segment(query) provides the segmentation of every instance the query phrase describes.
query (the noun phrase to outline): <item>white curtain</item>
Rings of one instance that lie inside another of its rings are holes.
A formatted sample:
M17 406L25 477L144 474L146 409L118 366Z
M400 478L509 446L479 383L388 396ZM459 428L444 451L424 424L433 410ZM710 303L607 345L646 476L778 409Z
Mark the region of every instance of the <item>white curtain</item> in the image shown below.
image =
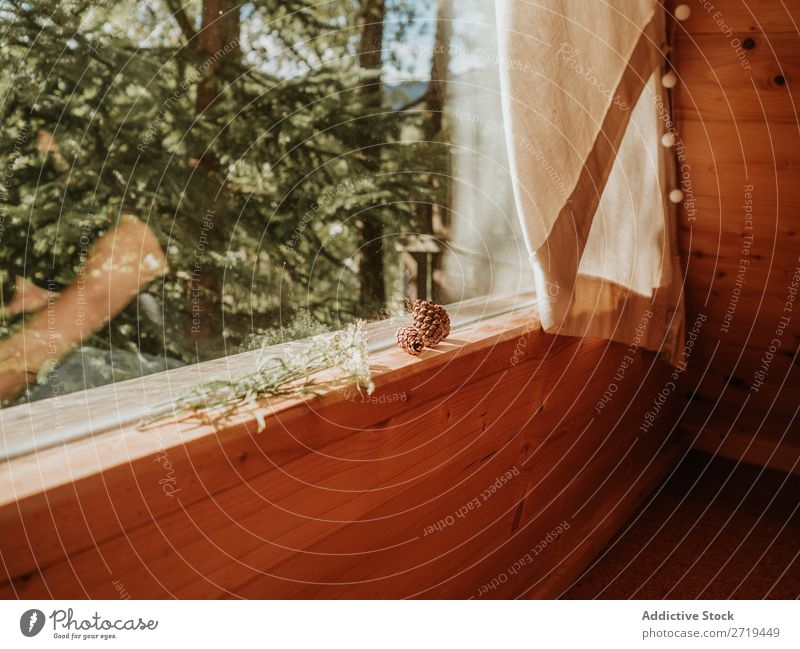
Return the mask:
M674 365L680 362L684 322L680 266L677 254L674 211L667 197L675 178L671 151L659 145L669 115L667 98L660 84L664 66L664 10L655 0L496 0L504 120L516 202L534 270L541 320L546 331L567 335L607 338L659 352Z

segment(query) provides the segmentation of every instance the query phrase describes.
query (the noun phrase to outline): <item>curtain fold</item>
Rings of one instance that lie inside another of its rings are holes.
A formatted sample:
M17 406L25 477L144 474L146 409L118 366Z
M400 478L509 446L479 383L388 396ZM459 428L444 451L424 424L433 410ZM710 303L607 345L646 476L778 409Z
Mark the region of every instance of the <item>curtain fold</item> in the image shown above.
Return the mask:
M666 199L674 173L671 153L658 144L665 127L665 92L660 86L664 37L664 11L654 0L497 0L497 13L502 95L507 142L517 208L533 266L542 324L548 332L576 336L601 337L660 352L672 364L680 364L684 327L680 265L677 253L674 210Z

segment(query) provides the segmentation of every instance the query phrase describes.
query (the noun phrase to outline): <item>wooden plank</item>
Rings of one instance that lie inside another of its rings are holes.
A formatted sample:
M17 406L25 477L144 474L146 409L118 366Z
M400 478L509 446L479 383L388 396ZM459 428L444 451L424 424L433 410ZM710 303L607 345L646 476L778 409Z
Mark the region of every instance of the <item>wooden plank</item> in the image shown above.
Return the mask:
M689 19L683 22L676 21L676 32L681 33L721 35L729 28L734 31L732 36L741 37L757 32L778 33L785 32L797 34L800 26L800 0L715 0L705 3L700 0L668 0L665 4L672 11L678 4L688 4L692 10Z
M748 409L739 415L739 409L718 408L712 418L708 418L709 404L699 404L691 406L680 426L693 436L693 447L704 452L715 454L734 460L800 475L800 427L793 413L776 412Z
M749 313L755 314L758 308L759 314L770 313L779 315L784 314L785 301L790 297L789 293L794 274L800 265L798 258L787 255L776 255L771 259L751 259L745 258L744 262L728 257L712 257L700 251L693 251L685 264L685 268L692 278L692 284L686 287L688 296L695 300L698 307L710 308L721 314L730 306L738 312L733 315L740 318ZM740 312L738 307L743 304L744 308Z
M753 393L754 376L762 367L765 350L776 335L798 256L798 233L800 229L800 187L796 173L800 144L796 80L800 64L800 0L781 1L717 0L713 3L689 2L692 12L688 21L673 24L673 60L682 81L674 92L675 114L683 150L689 202L679 211L681 252L686 270L686 297L689 322L697 312L707 316L681 391L693 397L681 424L696 437L696 448L785 470L792 470L800 445L797 423L791 423L792 409L800 398L800 383L795 356L800 340L800 318L793 314L761 388ZM744 200L752 200L752 214L745 212ZM746 256L749 262L741 274L741 259ZM750 49L738 49L748 37ZM752 243L745 247L745 236L751 235ZM777 446L784 431L788 436Z
M739 343L727 340L720 334L719 344L698 346L694 349L691 361L694 367L701 371L713 362L714 369L724 376L733 377L736 382L750 383L755 372L760 368L764 354L770 342L761 338L745 348ZM774 356L765 383L769 385L777 385L784 382L790 372L795 372L800 365L800 357L795 354L796 348L781 349ZM792 376L789 385L796 386L798 377Z
M792 414L800 401L800 387L798 387L798 368L794 365L785 373L777 372L770 364L769 373L770 381L758 386L753 375L760 367L760 356L756 361L755 367L738 367L734 369L726 367L721 363L715 363L710 367L696 368L691 377L697 380L690 385L696 400L711 404L717 403L721 419L723 410L737 412L745 403L748 412L753 414L769 412L784 415ZM758 391L752 390L754 385Z
M674 64L681 80L673 94L676 109L683 118L693 120L733 122L740 123L744 121L797 123L800 106L800 87L788 81L795 78L800 67L800 33L761 35L750 36L753 48L745 51L743 60L722 34L680 35L674 45L676 53Z
M753 235L760 239L771 236L779 229L796 231L800 204L800 185L795 180L796 155L800 144L800 133L796 125L784 123L765 124L752 122L729 124L712 121L697 121L680 119L679 124L683 145L681 152L685 157L683 169L686 200L680 211L680 224L685 228L698 224L723 228L732 227L738 232L744 225L744 201L753 201Z
M698 218L690 223L680 223L679 228L679 237L684 241L688 241L691 236L704 239L705 249L712 251L716 248L718 239L740 242L745 235L753 233L745 230L746 223L742 196L729 196L715 197L700 195L695 195L699 214L706 214L709 218ZM762 219L767 221L770 227L766 227L758 238L754 237L753 244L763 246L774 241L796 241L798 236L798 228L794 226L789 216L800 212L800 205L794 206L779 205L773 201L760 200L754 195L753 206L754 220ZM762 250L760 254L769 254Z
M748 320L741 317L733 319L725 336L721 332L724 321L722 315L714 314L704 324L703 337L696 346L702 346L710 355L718 339L724 339L736 346L758 351L759 345L768 344L775 336L774 320L767 315ZM798 341L798 334L796 330L786 334L782 349L795 351ZM691 310L695 310L695 301L690 301L686 304Z
M781 219L783 227L771 231L763 227L759 229L760 235L756 237L752 230L744 231L745 225L740 216L739 228L735 228L736 217L732 215L723 227L712 225L706 228L700 227L695 223L692 228L684 227L679 228L679 242L681 251L687 256L692 255L698 259L718 259L722 267L721 272L728 274L737 269L742 259L746 259L749 265L761 269L769 268L771 260L773 267L782 269L796 261L800 255L800 230L789 229L786 220Z
M695 222L718 224L729 214L733 216L736 227L741 218L741 206L745 196L745 186L753 185L753 197L754 213L759 214L771 224L778 217L778 227L791 227L791 223L800 205L800 187L792 181L794 177L789 168L792 163L790 158L785 159L783 167L778 167L768 162L750 162L746 166L741 162L723 162L713 159L708 144L704 142L688 151L689 171L692 184L691 191L694 198L703 200L695 208L692 214L695 220L690 220L687 209L680 210L681 225L688 226ZM729 134L734 140L738 136L733 129ZM789 223L784 226L782 221L789 216Z
M713 169L721 165L734 165L738 168L734 174L732 169L720 168L714 175L722 176L724 171L738 179L747 180L750 168L761 164L772 170L769 176L773 181L764 185L774 184L774 177L782 178L781 172L790 169L796 163L797 147L800 142L800 125L787 123L737 122L710 120L692 120L680 114L680 132L690 164L700 170ZM697 186L707 190L706 195L716 195L715 187L704 183ZM756 183L755 192L768 189Z

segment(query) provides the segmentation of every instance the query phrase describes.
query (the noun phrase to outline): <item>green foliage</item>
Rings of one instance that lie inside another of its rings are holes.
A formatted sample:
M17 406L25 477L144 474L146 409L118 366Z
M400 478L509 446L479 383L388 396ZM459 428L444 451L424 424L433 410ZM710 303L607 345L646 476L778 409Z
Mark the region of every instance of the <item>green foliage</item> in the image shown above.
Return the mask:
M122 213L131 213L152 226L169 257L169 275L146 289L158 308L144 309L140 298L115 320L92 344L139 350L189 361L216 356L244 344L253 332L275 327L301 309L328 326L338 326L359 314L357 264L358 231L366 218L381 221L389 235L415 228L413 201L431 198L430 173L443 165L436 156L424 155L400 133L420 127L420 113L389 110L358 89L370 73L357 68L358 1L319 4L297 0L263 0L242 5L240 37L216 52L201 52L197 37L187 40L164 3L1 0L0 104L0 164L8 182L2 193L0 265L7 286L16 274L67 284L72 280L89 241L113 225ZM201 300L210 331L199 347L187 340L197 299ZM203 87L217 97L205 111L198 110L198 91ZM200 2L189 4L189 21L198 28ZM380 153L380 171L367 163L375 149Z
M266 344L259 351L253 371L239 374L234 378L219 378L204 382L182 393L173 401L156 408L154 413L142 423L143 427L166 418L197 415L214 424L221 423L239 414L242 408L264 397L285 397L314 394L322 388L350 384L370 395L374 388L368 361L368 342L363 321L357 321L339 331L314 337L308 342L278 354ZM324 370L330 370L324 379L312 375ZM259 432L264 429L264 420L259 419ZM264 416L256 410L256 416Z

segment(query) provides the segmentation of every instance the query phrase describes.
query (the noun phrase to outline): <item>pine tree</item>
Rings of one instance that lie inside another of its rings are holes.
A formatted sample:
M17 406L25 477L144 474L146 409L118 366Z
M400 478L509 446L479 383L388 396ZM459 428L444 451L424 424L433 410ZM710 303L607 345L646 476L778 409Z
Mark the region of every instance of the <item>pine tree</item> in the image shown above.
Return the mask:
M367 235L363 223L376 223L386 236L418 227L414 201L437 194L430 174L443 165L440 157L419 155L418 144L401 139L402 129L422 127L422 117L416 111L388 111L380 94L362 90L380 82L378 66L363 64L361 0L324 4L293 0L263 0L239 6L232 0L207 0L184 7L176 0L162 3L32 0L5 0L0 4L2 105L0 109L0 164L7 173L1 197L0 267L7 280L42 269L70 276L88 238L107 230L121 212L132 212L156 231L168 255L170 271L99 334L100 344L170 355L188 362L233 350L253 332L268 329L306 307L316 320L335 326L358 315L374 315L387 304L382 282L387 251L382 250L368 271L355 254ZM198 300L205 312L204 344L196 346L186 338L195 323ZM364 154L365 138L378 152Z

